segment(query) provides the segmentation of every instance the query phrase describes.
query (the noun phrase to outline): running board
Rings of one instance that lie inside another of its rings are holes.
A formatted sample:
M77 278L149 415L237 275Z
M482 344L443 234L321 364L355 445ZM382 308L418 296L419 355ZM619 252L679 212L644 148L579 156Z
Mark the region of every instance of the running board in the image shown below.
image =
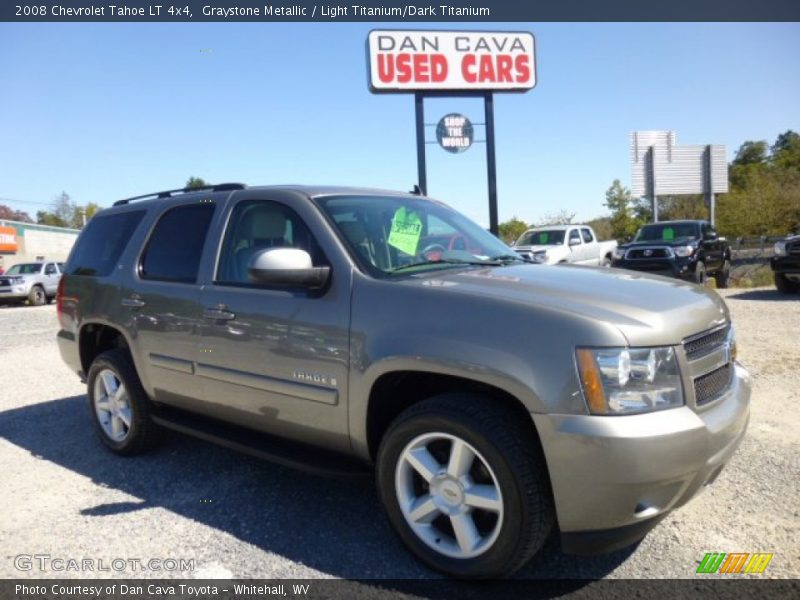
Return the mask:
M288 440L228 423L210 419L180 410L161 406L152 415L153 421L163 427L269 461L284 466L327 477L344 478L364 477L371 475L372 469L368 464L340 453Z

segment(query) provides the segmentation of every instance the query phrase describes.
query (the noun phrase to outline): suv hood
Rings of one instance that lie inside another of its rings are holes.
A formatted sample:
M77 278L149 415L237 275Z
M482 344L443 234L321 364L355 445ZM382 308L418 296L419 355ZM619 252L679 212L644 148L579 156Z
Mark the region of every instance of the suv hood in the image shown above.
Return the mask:
M724 302L714 291L674 279L632 271L570 265L547 266L526 264L501 267L486 267L421 274L410 278L415 284L441 286L453 292L495 298L499 301L522 303L555 311L579 315L606 322L618 328L631 345L677 345L686 337L717 326L728 320L728 311ZM498 314L502 314L503 307L498 305ZM435 285L430 280L439 280Z

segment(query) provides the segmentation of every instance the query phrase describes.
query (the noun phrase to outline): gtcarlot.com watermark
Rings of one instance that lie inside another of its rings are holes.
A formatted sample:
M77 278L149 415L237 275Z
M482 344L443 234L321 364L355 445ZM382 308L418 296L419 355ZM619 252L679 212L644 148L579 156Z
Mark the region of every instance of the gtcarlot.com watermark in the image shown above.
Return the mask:
M14 557L14 566L18 571L89 572L139 572L143 571L166 572L187 572L195 570L195 560L180 558L111 558L107 559L82 557L83 558L53 556L48 554L20 554Z

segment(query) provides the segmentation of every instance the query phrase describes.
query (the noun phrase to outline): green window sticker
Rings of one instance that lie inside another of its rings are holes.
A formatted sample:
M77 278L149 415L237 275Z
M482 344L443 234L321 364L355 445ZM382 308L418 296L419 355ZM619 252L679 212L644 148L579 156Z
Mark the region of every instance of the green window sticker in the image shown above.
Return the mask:
M669 228L665 228L663 231L662 235L662 239L665 240L674 240L675 235L674 230L675 229Z
M394 213L389 237L388 244L409 255L416 255L417 249L423 226L420 217L414 211L407 211L405 207L401 207Z
M549 234L546 232L544 232L540 234L540 244L544 244L543 245L548 243Z

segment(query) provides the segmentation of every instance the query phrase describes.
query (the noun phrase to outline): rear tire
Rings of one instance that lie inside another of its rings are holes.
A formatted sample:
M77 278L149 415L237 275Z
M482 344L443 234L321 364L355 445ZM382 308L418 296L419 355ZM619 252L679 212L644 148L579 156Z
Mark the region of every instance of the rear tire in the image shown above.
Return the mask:
M705 265L703 261L698 261L695 268L694 277L694 282L699 285L705 285L707 278L707 273Z
M43 288L37 285L33 287L29 293L28 302L33 306L43 306L46 302L46 294Z
M466 394L443 394L411 406L395 420L383 438L377 457L377 484L379 493L391 523L403 542L417 558L430 567L451 577L474 579L508 576L528 562L546 541L554 523L553 503L545 461L533 426L507 407L488 397Z
M141 453L155 446L159 440L160 430L151 418L151 403L144 390L127 351L120 349L115 349L103 353L96 357L89 370L87 380L89 406L94 424L101 441L116 454L129 456Z
M784 273L774 273L774 279L775 285L778 291L784 294L791 294L800 291L800 283L789 280Z
M730 273L731 265L729 260L725 259L723 264L719 271L715 275L716 287L720 289L724 289L729 287L730 283Z
M602 258L601 259L599 265L600 266L604 268L610 268L612 265L612 261L610 256L606 256Z

